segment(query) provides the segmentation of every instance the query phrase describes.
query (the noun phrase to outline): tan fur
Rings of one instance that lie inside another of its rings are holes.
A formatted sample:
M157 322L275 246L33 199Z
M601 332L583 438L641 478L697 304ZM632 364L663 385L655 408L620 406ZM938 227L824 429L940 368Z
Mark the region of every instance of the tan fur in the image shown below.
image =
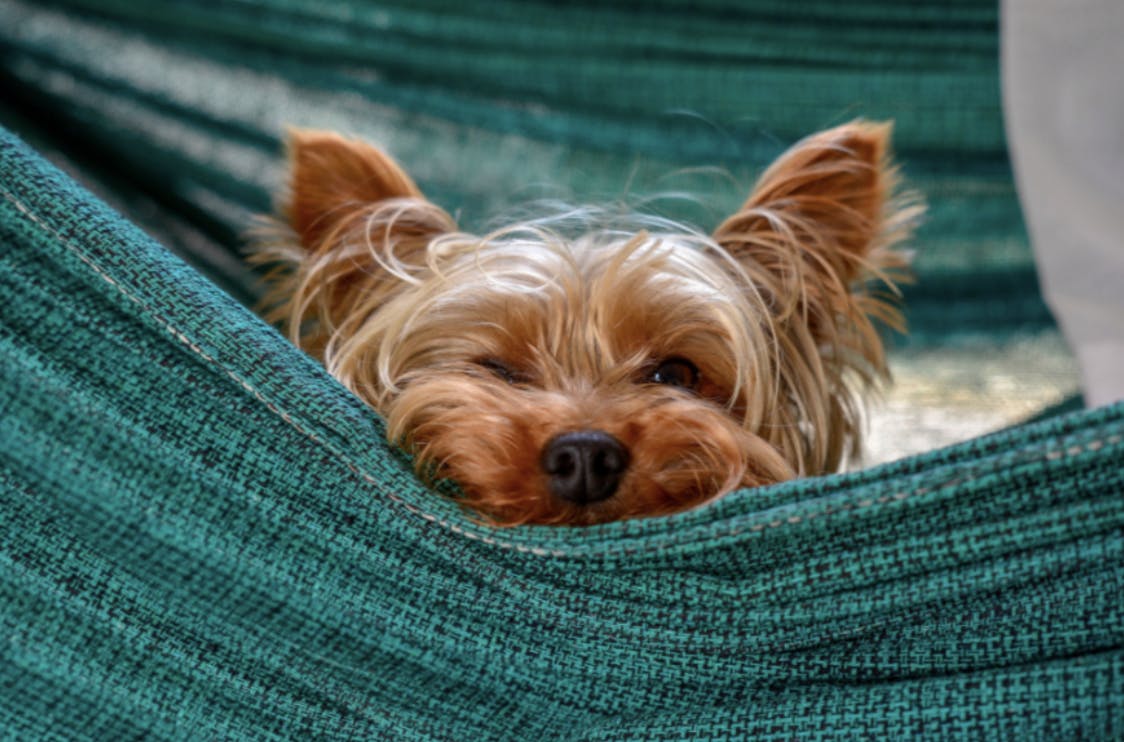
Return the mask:
M597 211L527 223L479 237L460 233L447 213L425 200L402 169L375 148L330 134L298 131L291 134L292 179L285 207L286 227L261 247L258 260L281 264L271 275L271 318L284 324L294 342L320 358L333 375L387 418L391 439L414 452L421 474L456 480L467 504L496 524L538 523L583 524L683 510L733 489L832 471L860 448L860 392L887 376L883 347L871 318L900 327L900 317L891 302L864 287L874 277L893 290L892 275L906 263L891 247L907 236L921 209L894 198L895 175L886 158L889 126L855 122L814 136L794 146L764 173L746 203L710 236L651 218L612 228L593 224ZM541 462L544 445L561 432L603 430L627 448L631 460L614 494L604 501L579 505L552 496ZM694 390L652 382L652 369L665 359L689 359L700 371Z

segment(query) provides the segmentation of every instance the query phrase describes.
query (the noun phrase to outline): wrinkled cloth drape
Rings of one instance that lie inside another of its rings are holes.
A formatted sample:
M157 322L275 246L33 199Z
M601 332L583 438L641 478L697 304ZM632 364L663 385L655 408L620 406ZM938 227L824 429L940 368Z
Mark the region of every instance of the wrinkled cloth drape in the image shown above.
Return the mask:
M358 739L823 739L827 738L1112 739L1124 734L1124 406L1054 418L867 471L739 492L688 514L580 529L489 529L418 483L401 455L386 447L378 418L242 306L5 132L0 137L0 736L7 738Z

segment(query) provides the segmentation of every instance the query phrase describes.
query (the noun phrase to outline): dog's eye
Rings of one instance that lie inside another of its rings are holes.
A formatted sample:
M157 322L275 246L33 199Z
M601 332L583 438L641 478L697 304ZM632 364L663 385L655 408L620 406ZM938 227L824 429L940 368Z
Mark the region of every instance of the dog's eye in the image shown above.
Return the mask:
M512 368L498 359L491 358L487 358L476 362L482 367L486 369L498 377L510 384L526 383L526 375Z
M675 357L667 359L659 363L650 374L649 381L655 383L679 387L690 390L694 390L698 386L699 372L697 367L687 359Z

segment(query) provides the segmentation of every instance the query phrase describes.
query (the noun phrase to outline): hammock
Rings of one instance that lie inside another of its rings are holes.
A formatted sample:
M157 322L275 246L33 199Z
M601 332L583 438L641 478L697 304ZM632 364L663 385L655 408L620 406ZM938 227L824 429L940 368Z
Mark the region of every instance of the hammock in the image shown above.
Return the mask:
M113 88L97 71L50 56L130 23L181 51L211 31L251 28L267 42L283 35L273 23L308 21L309 48L347 43L312 22L325 10L311 4L100 5L108 20L5 2L4 73L8 119L71 158L86 144L108 161L78 164L108 196L138 215L155 200L167 235L194 261L191 267L57 170L7 130L0 131L0 534L0 736L19 738L793 739L870 738L1112 739L1124 736L1124 405L1059 416L872 469L734 493L711 506L675 516L578 529L489 529L417 483L405 457L385 445L381 420L210 279L238 293L242 282L227 254L186 249L221 243L238 192L251 204L267 191L250 186L237 155L252 137L233 126L193 139L210 121L142 86ZM174 141L157 141L168 129L124 128L121 117L160 114L183 125ZM1034 322L1033 298L1011 281L1012 322ZM355 19L377 25L412 17L405 6L383 18L354 5ZM91 35L51 36L46 29L85 24ZM875 4L844 5L856 24ZM159 35L178 22L187 32L177 42ZM964 25L987 13L964 5ZM958 268L929 265L930 276Z

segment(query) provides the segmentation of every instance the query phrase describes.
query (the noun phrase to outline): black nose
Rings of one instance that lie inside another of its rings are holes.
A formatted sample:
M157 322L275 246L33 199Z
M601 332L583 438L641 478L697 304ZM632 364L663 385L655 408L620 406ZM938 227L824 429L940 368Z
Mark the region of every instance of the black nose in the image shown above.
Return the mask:
M611 496L616 490L629 462L628 450L613 436L599 430L589 430L561 434L550 440L544 448L541 460L541 467L548 476L550 492L559 498L579 504L598 502Z

